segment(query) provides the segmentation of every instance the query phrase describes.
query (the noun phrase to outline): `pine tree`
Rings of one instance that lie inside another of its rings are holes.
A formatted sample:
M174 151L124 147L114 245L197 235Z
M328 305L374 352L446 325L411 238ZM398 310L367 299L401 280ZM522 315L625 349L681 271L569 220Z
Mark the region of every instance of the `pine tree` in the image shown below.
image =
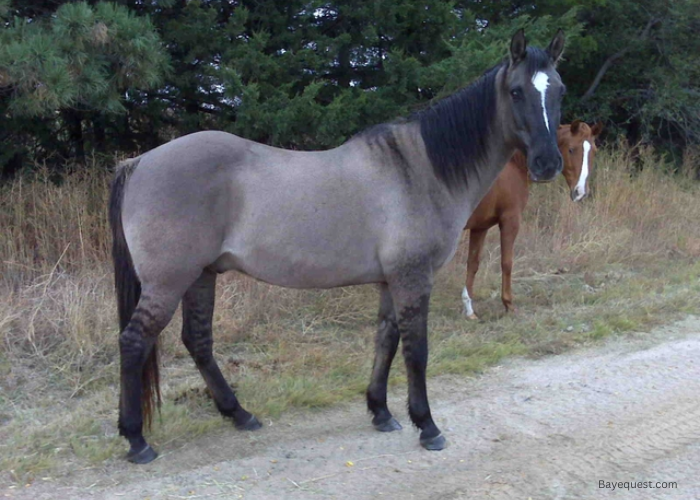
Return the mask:
M296 149L316 149L336 146L365 127L413 112L471 82L507 54L508 41L517 28L525 27L530 44L546 45L557 28L564 28L567 38L565 58L558 68L569 90L564 103L564 119L607 120L607 131L625 133L634 141L641 139L670 150L700 143L700 117L698 80L700 38L693 36L699 25L698 0L681 0L671 3L661 0L518 0L511 2L413 0L117 0L116 4L93 1L73 3L66 0L0 0L0 111L4 118L0 126L0 163L15 171L23 158L30 161L80 157L90 151L131 153L146 150L180 135L204 129L226 130L267 144Z
M10 122L3 123L4 157L16 156L20 148L38 134L46 140L47 156L53 149L81 160L85 154L86 135L90 136L91 148L106 152L106 126L125 111L124 103L126 91L133 88L153 88L160 82L167 67L167 58L157 34L147 18L136 16L123 7L108 3L99 2L92 6L85 2L62 4L52 16L27 18L15 17L7 20L6 28L0 32L0 82L2 86L1 110ZM40 12L41 2L36 2L30 12ZM67 139L60 138L63 128L67 131Z

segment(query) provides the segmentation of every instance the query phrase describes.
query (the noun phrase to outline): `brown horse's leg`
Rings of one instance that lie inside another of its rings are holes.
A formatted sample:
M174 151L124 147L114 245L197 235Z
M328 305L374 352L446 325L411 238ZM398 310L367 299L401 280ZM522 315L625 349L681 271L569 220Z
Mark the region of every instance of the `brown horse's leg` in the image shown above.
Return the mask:
M481 253L483 248L488 229L474 229L470 230L466 285L463 291L462 296L465 316L469 319L478 319L472 307L472 301L474 296L473 291L473 287L476 275L478 271L481 257Z
M502 301L507 312L516 312L516 308L513 305L513 301L511 285L511 279L514 256L514 244L519 230L520 220L520 216L504 219L499 223L501 242L501 257L502 279Z
M366 395L368 408L374 416L372 422L376 429L383 432L387 432L401 429L401 425L392 415L387 406L387 383L392 362L396 353L399 341L399 334L392 297L386 284L380 284L380 304L378 316L378 328L375 340L375 356L371 379Z
M146 463L155 459L157 455L144 439L143 432L144 415L142 405L142 394L149 394L144 391L157 390L157 366L147 368L146 363L160 333L170 320L177 306L179 298L169 294L161 295L145 289L142 294L137 306L128 324L119 336L121 384L118 427L120 432L130 443L130 450L127 456L128 460L135 463ZM150 385L149 377L154 374L147 374L145 370L156 370L155 388L144 386L144 380ZM146 397L147 421L150 421L150 412L152 408Z
M191 285L183 297L182 306L183 319L182 332L182 340L204 379L217 407L223 416L231 418L237 428L247 430L254 430L262 427L258 420L240 405L233 391L223 376L213 356L212 322L215 299L215 291L216 273L205 270L195 283Z

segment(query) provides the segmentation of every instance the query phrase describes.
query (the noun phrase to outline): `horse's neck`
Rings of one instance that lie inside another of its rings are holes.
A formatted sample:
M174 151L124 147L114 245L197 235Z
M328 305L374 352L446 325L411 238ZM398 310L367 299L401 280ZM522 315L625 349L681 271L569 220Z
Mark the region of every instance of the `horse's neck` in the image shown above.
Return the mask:
M490 123L484 123L481 130L489 130L489 134L482 139L488 140L487 152L485 156L479 160L476 166L476 174L468 180L466 189L460 202L463 212L461 216L465 224L483 197L487 194L506 165L516 151L514 138L508 136L506 123L513 118L506 113L507 108L496 100L496 116L490 118ZM505 77L501 68L495 78L494 85L498 86L498 82Z

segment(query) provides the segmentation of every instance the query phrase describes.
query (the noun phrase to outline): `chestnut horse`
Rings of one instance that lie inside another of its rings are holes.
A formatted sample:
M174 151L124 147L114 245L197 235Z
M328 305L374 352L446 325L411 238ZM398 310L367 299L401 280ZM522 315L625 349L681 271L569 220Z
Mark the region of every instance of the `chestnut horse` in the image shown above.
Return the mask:
M499 176L491 189L482 200L467 222L465 230L470 230L466 285L463 290L462 297L467 318L477 319L472 306L473 286L486 236L489 229L498 224L501 238L502 300L507 312L515 311L512 301L511 278L515 242L524 210L528 200L530 182L527 170L527 161L525 155L518 151L513 156ZM591 126L577 120L568 125L561 125L558 130L558 145L564 161L563 175L570 189L571 198L575 203L581 200L588 194L588 177L592 168L596 150L595 140L603 128L601 122Z

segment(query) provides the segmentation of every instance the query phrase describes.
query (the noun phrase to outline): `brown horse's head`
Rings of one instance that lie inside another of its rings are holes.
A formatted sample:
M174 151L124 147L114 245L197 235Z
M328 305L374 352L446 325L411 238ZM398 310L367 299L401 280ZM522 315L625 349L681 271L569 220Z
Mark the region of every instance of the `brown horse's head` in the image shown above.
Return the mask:
M581 120L576 120L569 125L560 125L558 136L559 148L564 161L563 174L570 189L571 199L576 202L586 197L589 191L588 186L588 179L592 170L597 149L595 142L597 137L601 132L604 126L600 122L590 126Z

